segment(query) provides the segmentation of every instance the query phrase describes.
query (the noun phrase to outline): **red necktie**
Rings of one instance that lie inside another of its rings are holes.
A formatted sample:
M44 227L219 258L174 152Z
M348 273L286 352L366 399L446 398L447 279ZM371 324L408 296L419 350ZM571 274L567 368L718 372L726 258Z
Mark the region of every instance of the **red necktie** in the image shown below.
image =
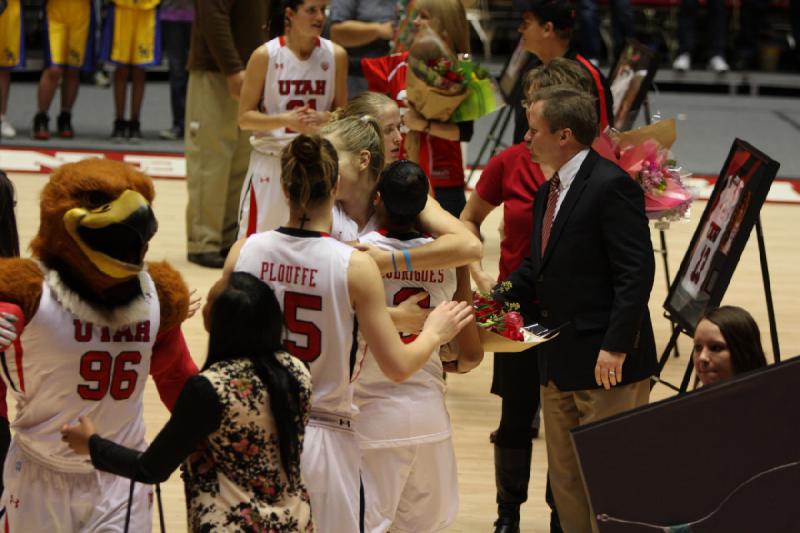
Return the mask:
M541 255L543 256L549 240L556 209L560 192L560 180L557 171L550 180L550 185L546 209L542 223L541 246Z

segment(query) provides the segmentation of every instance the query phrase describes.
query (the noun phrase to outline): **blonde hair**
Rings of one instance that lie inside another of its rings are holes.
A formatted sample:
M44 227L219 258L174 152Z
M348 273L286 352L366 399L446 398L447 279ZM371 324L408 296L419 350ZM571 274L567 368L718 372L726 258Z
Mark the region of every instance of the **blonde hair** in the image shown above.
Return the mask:
M366 91L353 98L342 108L337 111L337 118L352 117L361 117L367 115L377 117L385 105L392 104L397 105L395 101L385 94L371 91Z
M338 157L335 149L330 142L319 135L309 135L301 134L294 138L283 150L281 154L281 182L287 193L291 209L304 213L308 207L328 197L338 181Z
M321 129L321 135L330 135L335 134L343 146L344 151L356 154L366 149L370 154L370 160L368 171L370 179L375 181L383 168L385 158L383 141L380 126L376 119L372 115L366 114L359 116L342 116L338 111L331 121Z
M542 64L531 70L525 75L524 86L524 93L527 99L531 100L534 93L542 89L559 85L566 86L589 94L593 93L593 84L587 71L576 61L566 58L559 57L554 59L547 65Z
M446 35L449 39L455 53L470 53L469 26L466 17L466 13L461 0L417 0L414 7L421 11L426 11L430 16L430 22L431 28L441 35Z

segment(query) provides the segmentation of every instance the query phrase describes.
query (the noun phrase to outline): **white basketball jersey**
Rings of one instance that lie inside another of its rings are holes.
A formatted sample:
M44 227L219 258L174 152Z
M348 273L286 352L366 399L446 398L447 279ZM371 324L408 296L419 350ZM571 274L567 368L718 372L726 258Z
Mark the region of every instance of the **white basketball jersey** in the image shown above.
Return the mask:
M351 378L360 364L361 354L357 353L358 344L354 340L357 330L354 310L351 304L348 286L348 266L354 249L322 233L296 229L280 228L276 230L255 234L248 238L241 250L235 269L253 274L272 288L283 310L286 327L284 340L287 351L309 365L313 383L312 408L346 416L352 414L352 393Z
M334 56L334 44L329 40L318 37L316 46L307 60L300 60L285 42L285 37L281 36L271 40L265 44L269 57L268 71L266 76L262 103L265 113L273 115L306 105L319 111L327 111L332 109L334 99L336 71ZM251 141L256 148L263 146L284 146L298 134L285 127L256 134Z
M450 424L444 401L445 385L442 366L437 349L432 354L424 366L403 383L395 383L384 376L373 356L367 351L361 372L356 383L355 404L358 409L356 420L356 429L362 447L387 447L414 443L435 442L447 438L450 434ZM452 300L456 287L456 272L452 269L438 270L417 270L410 272L388 273L383 278L387 306L395 306L416 293L427 292L430 297L421 301L420 305L427 308L433 308L443 302ZM360 238L360 242L388 250L398 250L409 249L431 242L432 238L424 236L394 236L382 230L370 233ZM411 342L415 336L400 334L405 342ZM402 261L402 254L395 254Z
M359 230L357 222L350 217L344 210L338 202L334 206L333 211L331 236L342 242L353 242L359 240L360 237L378 229L377 220L374 214L368 220L363 228Z
M158 297L152 279L145 274L144 295L149 311L147 319L117 330L82 320L64 308L56 299L49 285L45 281L38 310L20 337L20 349L8 348L2 359L3 377L17 404L17 414L11 426L17 443L26 454L36 461L63 472L86 473L95 471L86 456L76 455L61 439L60 430L64 424L76 424L80 416L89 416L101 436L128 447L143 449L145 432L142 397L149 370L153 345L160 326L160 310Z

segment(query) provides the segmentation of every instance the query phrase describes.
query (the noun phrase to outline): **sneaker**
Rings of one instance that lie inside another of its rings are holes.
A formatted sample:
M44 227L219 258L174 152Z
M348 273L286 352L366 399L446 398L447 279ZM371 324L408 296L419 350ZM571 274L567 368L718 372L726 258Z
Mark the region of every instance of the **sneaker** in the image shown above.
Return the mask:
M104 70L100 69L95 72L93 76L93 81L95 85L101 87L105 88L110 87L111 83L108 74Z
M16 131L11 123L10 123L5 116L0 116L0 137L5 138L12 138L16 136Z
M74 131L71 122L71 113L67 111L62 111L57 118L57 128L59 137L66 139L74 138Z
M730 69L729 65L723 57L719 55L715 55L709 60L708 67L712 70L717 73L724 73L729 71Z
M164 140L182 140L184 137L184 129L178 126L173 126L171 129L163 130L159 133L159 137Z
M42 141L47 141L50 137L50 119L44 111L37 113L33 118L33 138Z
M123 119L119 118L114 121L113 130L111 136L112 142L116 143L120 143L124 141L127 137L128 127L128 123Z
M140 129L140 124L139 120L130 120L128 123L128 140L132 143L137 144L142 141L142 135Z
M688 71L691 65L691 59L689 53L682 53L676 57L672 65L673 70L679 71L683 72Z

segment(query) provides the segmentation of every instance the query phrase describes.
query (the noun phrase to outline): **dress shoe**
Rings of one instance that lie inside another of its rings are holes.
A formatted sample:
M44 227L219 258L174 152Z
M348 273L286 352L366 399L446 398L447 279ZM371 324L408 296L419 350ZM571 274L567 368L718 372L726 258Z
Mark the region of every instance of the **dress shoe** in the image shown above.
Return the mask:
M201 253L189 253L187 256L188 261L195 264L209 268L214 268L218 269L223 267L225 259L219 252L203 252Z

